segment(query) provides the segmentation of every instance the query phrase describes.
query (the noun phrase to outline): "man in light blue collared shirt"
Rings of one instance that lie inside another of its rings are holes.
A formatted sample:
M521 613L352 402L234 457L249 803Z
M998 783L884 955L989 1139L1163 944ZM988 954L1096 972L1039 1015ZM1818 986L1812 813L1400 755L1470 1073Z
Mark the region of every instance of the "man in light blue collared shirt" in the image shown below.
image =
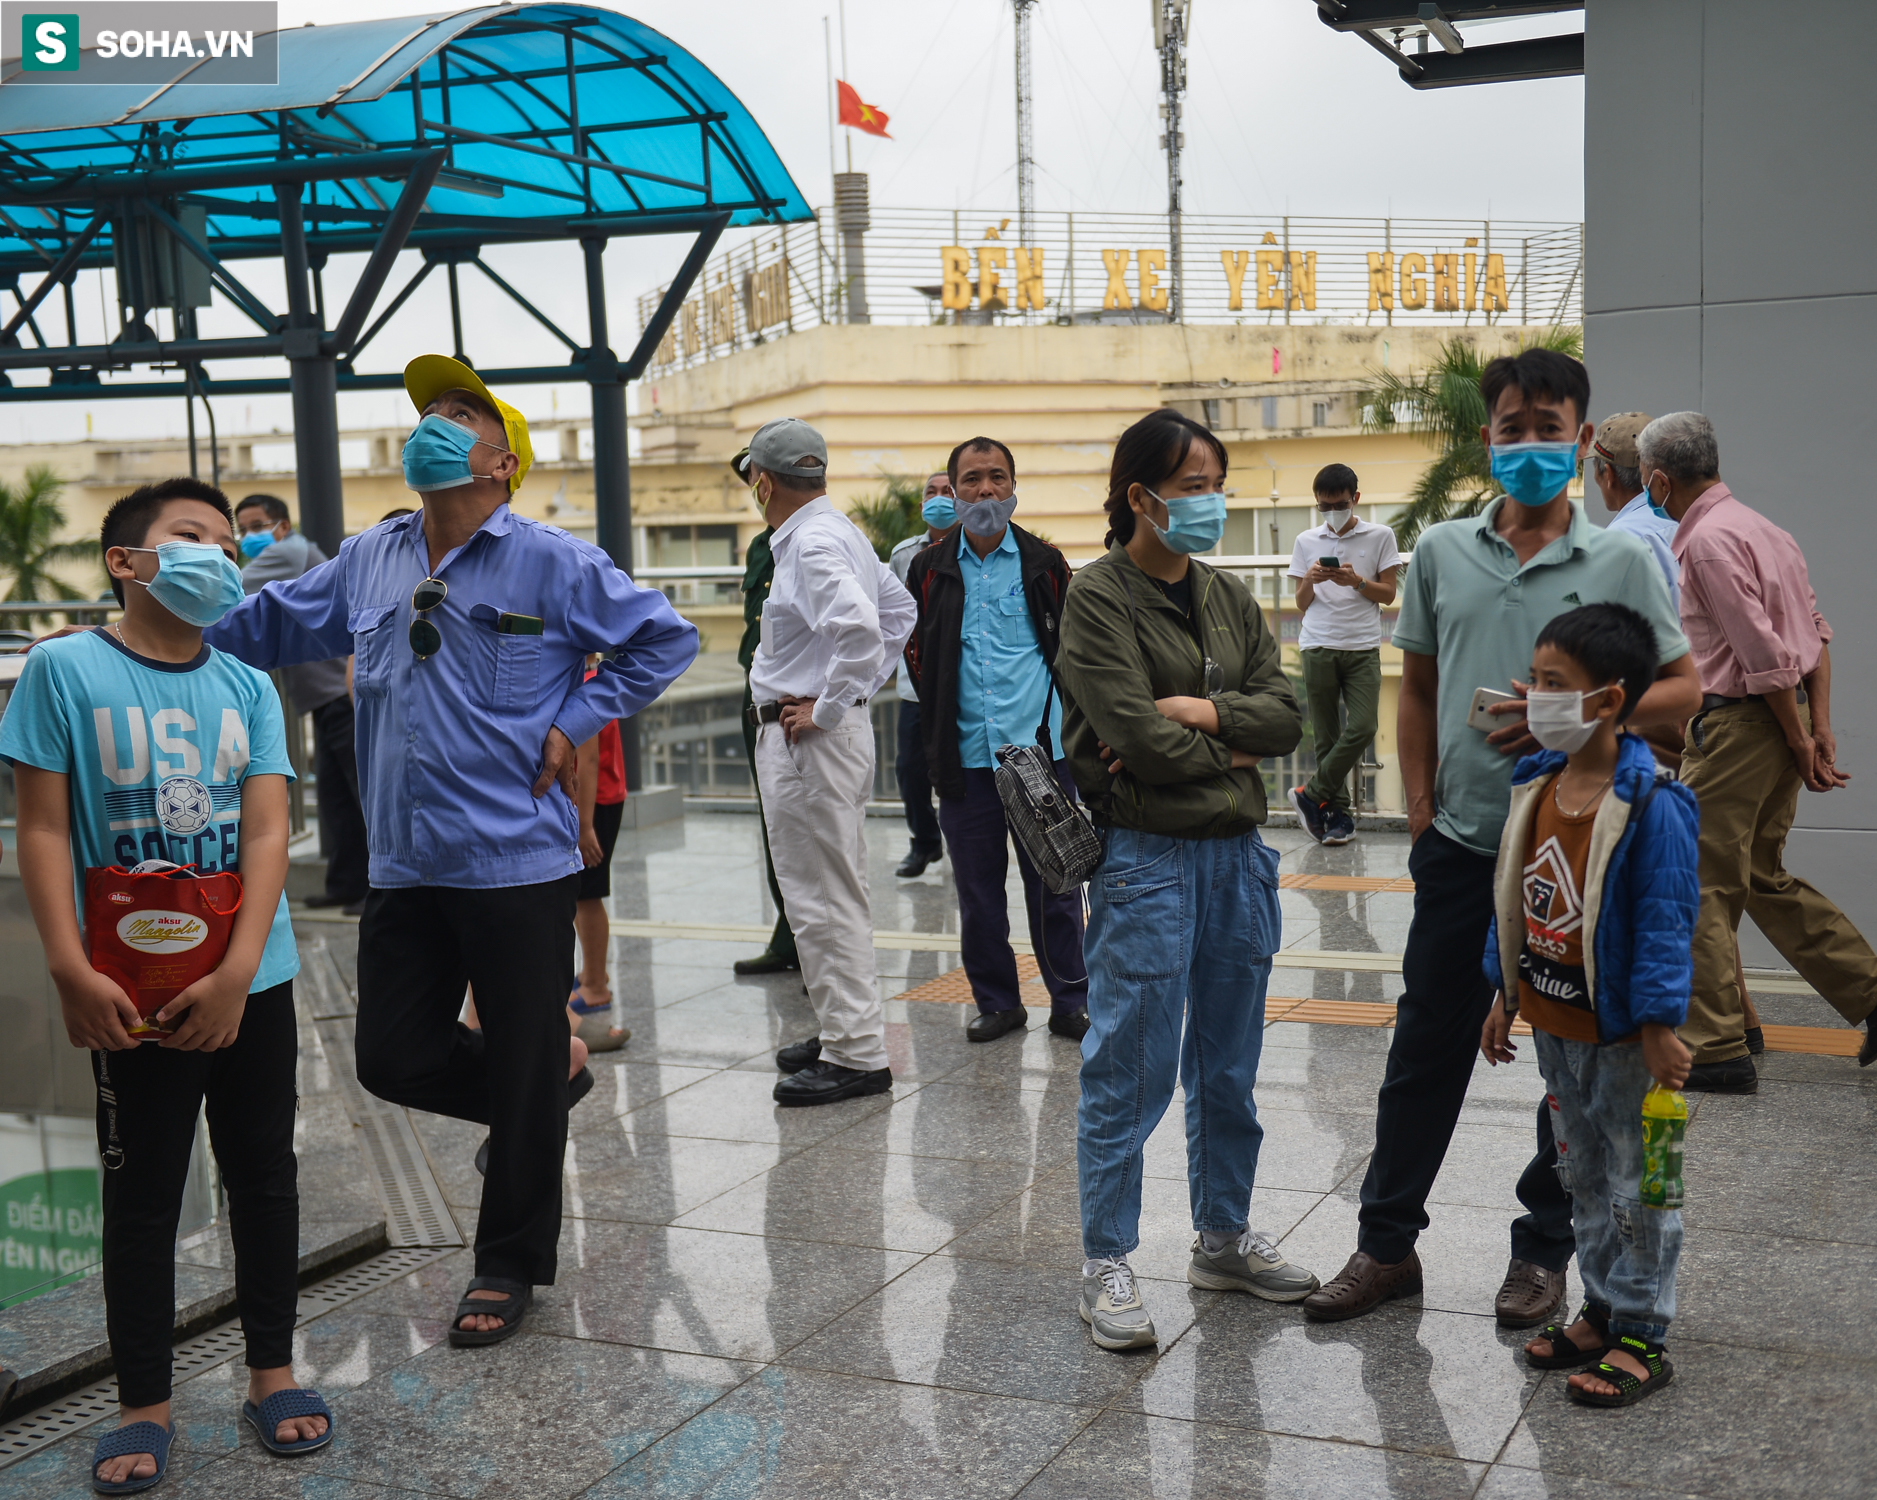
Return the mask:
M487 1125L488 1157L474 1279L449 1332L452 1344L495 1344L518 1330L535 1286L554 1282L567 1109L592 1083L564 1017L573 981L573 916L581 862L575 801L576 746L649 703L696 657L697 633L658 592L638 588L596 547L513 513L508 502L532 459L525 420L465 366L442 356L423 356L405 370L406 387L422 418L404 452L406 482L422 496L423 509L345 540L336 559L248 598L207 634L214 647L259 668L353 654L358 748L370 851L370 891L359 931L358 1080L381 1099ZM457 1025L466 983L474 986L481 1031ZM581 681L587 654L617 652L590 681Z
M1642 482L1635 438L1651 419L1645 413L1618 413L1598 425L1591 449L1591 471L1608 509L1615 513L1605 526L1608 530L1629 532L1645 544L1664 575L1672 603L1680 610L1679 564L1671 548L1678 525L1654 505Z
M1013 457L1001 443L978 437L958 446L948 462L961 534L919 552L909 571L908 586L920 611L906 658L916 677L926 757L959 896L961 959L981 1013L966 1026L969 1041L989 1041L1027 1025L1015 956L1010 947L1006 882L1008 837L1002 801L995 784L996 752L1003 744L1032 745L1044 736L1067 795L1075 795L1061 751L1061 699L1049 690L1069 569L1059 550L1010 522L1016 505ZM1050 1031L1078 1042L1087 1030L1087 978L1081 955L1082 917L1079 895L1058 895L1047 890L1019 842L1017 850L1032 943L1051 1001Z

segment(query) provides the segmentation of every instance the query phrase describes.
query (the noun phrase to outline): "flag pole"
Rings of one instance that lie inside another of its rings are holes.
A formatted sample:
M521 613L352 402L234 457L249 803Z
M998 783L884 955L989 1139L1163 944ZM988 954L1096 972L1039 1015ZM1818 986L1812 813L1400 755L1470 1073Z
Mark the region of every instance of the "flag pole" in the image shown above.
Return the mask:
M845 34L845 0L838 0L838 10L842 51L842 77L848 77L848 64ZM853 172L852 155L852 133L850 129L846 139L846 162L848 174Z
M829 17L823 15L824 47L828 76L828 93L827 97L830 159L831 195L833 191L833 178L838 172L836 149L836 96L835 77L832 64L832 48Z

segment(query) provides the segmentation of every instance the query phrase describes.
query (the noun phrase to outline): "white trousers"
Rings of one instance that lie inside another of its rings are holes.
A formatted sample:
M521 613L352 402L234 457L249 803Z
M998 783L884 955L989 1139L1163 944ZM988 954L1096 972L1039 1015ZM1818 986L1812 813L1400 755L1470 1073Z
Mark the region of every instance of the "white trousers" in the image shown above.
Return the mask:
M863 825L875 775L875 739L865 710L854 709L836 730L805 733L791 746L778 723L761 725L756 746L756 770L775 875L798 949L802 975L821 1028L822 1057L844 1067L871 1072L888 1066L877 982Z

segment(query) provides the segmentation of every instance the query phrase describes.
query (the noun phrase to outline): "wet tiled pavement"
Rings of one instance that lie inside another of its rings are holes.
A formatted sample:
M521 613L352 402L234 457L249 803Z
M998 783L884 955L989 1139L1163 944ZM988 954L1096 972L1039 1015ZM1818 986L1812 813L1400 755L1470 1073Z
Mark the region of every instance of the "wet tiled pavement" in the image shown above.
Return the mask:
M895 999L957 963L952 954L881 951L894 1094L816 1110L776 1111L769 1053L815 1029L795 976L735 981L729 965L753 945L624 937L614 941L615 985L631 1045L597 1061L598 1086L573 1119L560 1272L522 1335L493 1351L452 1351L443 1336L471 1263L460 1251L304 1326L295 1345L298 1372L332 1399L340 1433L329 1450L295 1462L271 1459L238 1424L239 1366L226 1364L180 1387L169 1495L362 1500L402 1496L997 1497L1430 1496L1512 1500L1615 1495L1864 1496L1877 1469L1877 1363L1861 1318L1877 1285L1877 1078L1847 1058L1767 1054L1757 1097L1699 1099L1688 1143L1688 1230L1675 1335L1676 1386L1628 1412L1588 1412L1565 1402L1562 1376L1528 1371L1490 1315L1540 1086L1532 1063L1477 1073L1421 1242L1426 1293L1349 1324L1308 1325L1296 1309L1190 1288L1182 1278L1190 1238L1178 1100L1147 1150L1143 1244L1134 1261L1162 1338L1157 1351L1118 1356L1094 1349L1080 1320L1074 1150L1077 1049L1037 1027L985 1047L965 1044L963 1006ZM1257 1097L1267 1133L1251 1220L1325 1278L1349 1253L1389 1030L1279 1022L1269 1026ZM622 838L614 879L618 918L758 924L767 918L754 819L700 813ZM1405 893L1285 889L1287 948L1399 953L1411 905ZM900 828L870 820L876 928L888 932L956 930L949 868L896 882ZM1392 877L1405 873L1406 837L1384 833L1329 851L1277 830L1285 872ZM0 1497L85 1495L91 1432L0 1472ZM476 1128L419 1116L433 1168L466 1231L474 1227ZM1397 996L1399 976L1301 966L1276 970L1272 994L1374 1002ZM1770 1024L1841 1025L1815 997L1762 996ZM359 1183L337 1166L307 1181L309 1218L329 1190L353 1212ZM348 963L348 929L302 929Z

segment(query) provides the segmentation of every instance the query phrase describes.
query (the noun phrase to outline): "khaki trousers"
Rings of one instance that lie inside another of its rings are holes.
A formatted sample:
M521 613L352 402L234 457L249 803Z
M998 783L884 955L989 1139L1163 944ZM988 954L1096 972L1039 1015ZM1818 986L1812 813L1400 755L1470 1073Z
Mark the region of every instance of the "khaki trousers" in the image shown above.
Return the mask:
M1700 1065L1746 1056L1744 998L1739 981L1735 932L1744 911L1800 975L1851 1024L1861 1023L1877 1004L1877 953L1853 925L1819 890L1783 869L1783 850L1803 784L1776 718L1762 702L1751 702L1707 711L1692 721L1680 778L1699 798L1701 903L1693 943L1694 981L1688 1019L1680 1034Z
M856 707L833 729L805 734L790 746L779 723L765 723L757 733L756 762L762 812L777 882L795 936L802 977L820 1025L821 1058L851 1069L872 1071L888 1067L882 1004L878 988L863 825L875 775L875 742L867 710Z

